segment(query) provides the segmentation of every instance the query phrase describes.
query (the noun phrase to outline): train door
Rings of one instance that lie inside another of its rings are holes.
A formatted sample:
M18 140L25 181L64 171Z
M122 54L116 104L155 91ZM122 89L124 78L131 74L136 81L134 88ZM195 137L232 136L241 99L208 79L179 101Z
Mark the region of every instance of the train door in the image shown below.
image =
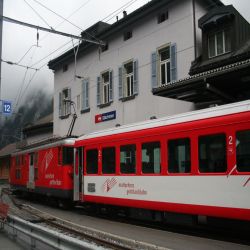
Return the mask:
M81 148L75 148L74 151L74 201L78 201L81 199L81 195L83 192L83 149Z
M35 187L34 182L34 153L30 153L29 156L29 179L27 187L31 189L34 189L34 185Z

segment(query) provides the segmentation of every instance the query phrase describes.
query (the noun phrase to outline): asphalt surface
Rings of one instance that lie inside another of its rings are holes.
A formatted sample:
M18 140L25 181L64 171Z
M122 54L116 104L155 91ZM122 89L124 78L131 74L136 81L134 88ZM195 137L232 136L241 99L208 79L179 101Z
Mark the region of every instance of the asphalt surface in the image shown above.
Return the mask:
M133 225L95 217L86 215L83 210L77 209L70 211L61 210L56 208L45 206L40 204L36 204L26 201L22 201L24 202L55 216L79 225L82 225L109 233L132 239L137 241L141 241L163 247L176 250L197 250L220 250L224 249L231 250L250 250L250 246L231 242L212 239L207 238L188 235L180 233L176 233L163 230L160 230Z

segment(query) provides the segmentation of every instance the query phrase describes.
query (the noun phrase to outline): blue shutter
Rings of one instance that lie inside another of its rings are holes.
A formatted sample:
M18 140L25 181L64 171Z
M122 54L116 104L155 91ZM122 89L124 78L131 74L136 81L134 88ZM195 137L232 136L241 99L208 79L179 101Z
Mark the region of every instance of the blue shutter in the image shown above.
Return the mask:
M119 90L119 99L122 99L123 97L123 68L121 67L120 66L118 70L119 76L118 78L119 82L118 86Z
M97 77L97 105L100 105L101 103L101 81L100 77Z
M67 102L67 114L65 115L71 114L71 103L69 102ZM71 90L72 89L68 88L68 100L71 100Z
M89 82L90 81L86 80L86 100L85 98L86 102L86 109L89 108Z
M84 79L82 83L82 110L85 110L89 108L89 96L88 89L89 83L87 79Z
M62 94L60 91L59 96L59 117L63 116L62 115Z
M109 101L112 102L113 100L113 71L110 71L109 74L109 78L110 90L109 88L110 92Z
M134 94L138 94L139 89L138 86L138 60L134 60L136 61L133 61L133 75L134 73L133 77L134 83L133 81L134 89Z
M158 60L157 52L153 52L151 55L151 79L152 89L158 87L157 78L157 58Z
M176 81L177 79L177 52L176 43L175 43L171 45L171 81Z

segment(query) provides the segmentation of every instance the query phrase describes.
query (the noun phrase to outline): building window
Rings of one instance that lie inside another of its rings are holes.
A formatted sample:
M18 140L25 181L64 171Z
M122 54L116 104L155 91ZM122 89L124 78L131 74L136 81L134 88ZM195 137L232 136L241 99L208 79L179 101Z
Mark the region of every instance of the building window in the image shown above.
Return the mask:
M68 69L68 65L66 64L64 64L62 68L63 72L66 72Z
M59 94L59 117L64 118L65 116L69 116L71 112L71 103L66 101L67 100L71 100L71 89L67 88L65 89L61 92Z
M102 80L103 92L102 90L103 96L102 95L103 104L104 104L108 103L110 100L110 85L109 72L105 72L107 73L102 74Z
M160 73L159 71L160 79L160 85L163 85L170 82L171 81L170 70L170 48L169 46L159 51L159 56L160 62L159 60L159 65Z
M210 58L224 54L230 52L231 50L230 32L228 30L224 31L224 30L213 34L208 37L208 46L209 58Z
M103 73L102 72L101 76L97 78L97 104L98 106L110 104L113 100L113 78L112 80L113 75L112 71L107 71Z
M132 61L132 60L128 62L123 64L123 66L119 68L119 99L121 99L126 100L127 98L135 96L137 93L138 95L138 61Z
M126 145L120 147L120 169L121 173L128 174L136 173L136 145Z
M126 97L131 96L134 94L134 86L133 75L134 77L133 68L133 62L129 62L131 63L128 63L124 65L125 75L125 95Z
M157 88L160 86L164 85L177 80L177 47L175 43L159 48L155 53L154 51L151 55L151 79L152 89Z
M116 161L115 148L113 147L109 147L111 148L103 148L102 151L102 173L105 174L114 174L115 172Z
M88 79L84 79L82 83L82 104L81 111L84 112L90 111L89 102L89 81Z
M158 22L158 24L163 22L167 20L168 18L168 11L164 11L166 12L159 13L157 18Z
M133 32L132 34L132 30L130 30L125 32L124 33L124 41L129 40L131 37L132 39Z
M250 130L245 130L247 131L240 131L236 133L236 152L237 166L237 170L240 172L250 172Z
M97 174L98 172L98 151L97 149L93 149L91 150L87 150L86 155L86 170L87 174Z
M171 140L168 141L168 172L171 173L190 173L191 169L191 160L190 162L191 156L190 143L190 139L186 138L185 139L181 139Z
M217 173L221 173L226 172L227 168L226 153L226 136L223 134L219 134L215 135L201 136L199 138L199 171L202 173L208 173L212 172Z
M161 166L160 147L160 142L149 142L151 143L146 143L142 144L142 172L145 173L159 174L161 170Z

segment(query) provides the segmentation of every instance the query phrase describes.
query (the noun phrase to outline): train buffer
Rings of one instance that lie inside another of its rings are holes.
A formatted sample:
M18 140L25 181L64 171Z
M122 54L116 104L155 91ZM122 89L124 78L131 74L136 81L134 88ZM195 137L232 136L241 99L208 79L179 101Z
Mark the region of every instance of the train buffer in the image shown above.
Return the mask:
M4 203L0 201L0 229L3 229L4 223L6 222L8 214L9 209L9 205Z

